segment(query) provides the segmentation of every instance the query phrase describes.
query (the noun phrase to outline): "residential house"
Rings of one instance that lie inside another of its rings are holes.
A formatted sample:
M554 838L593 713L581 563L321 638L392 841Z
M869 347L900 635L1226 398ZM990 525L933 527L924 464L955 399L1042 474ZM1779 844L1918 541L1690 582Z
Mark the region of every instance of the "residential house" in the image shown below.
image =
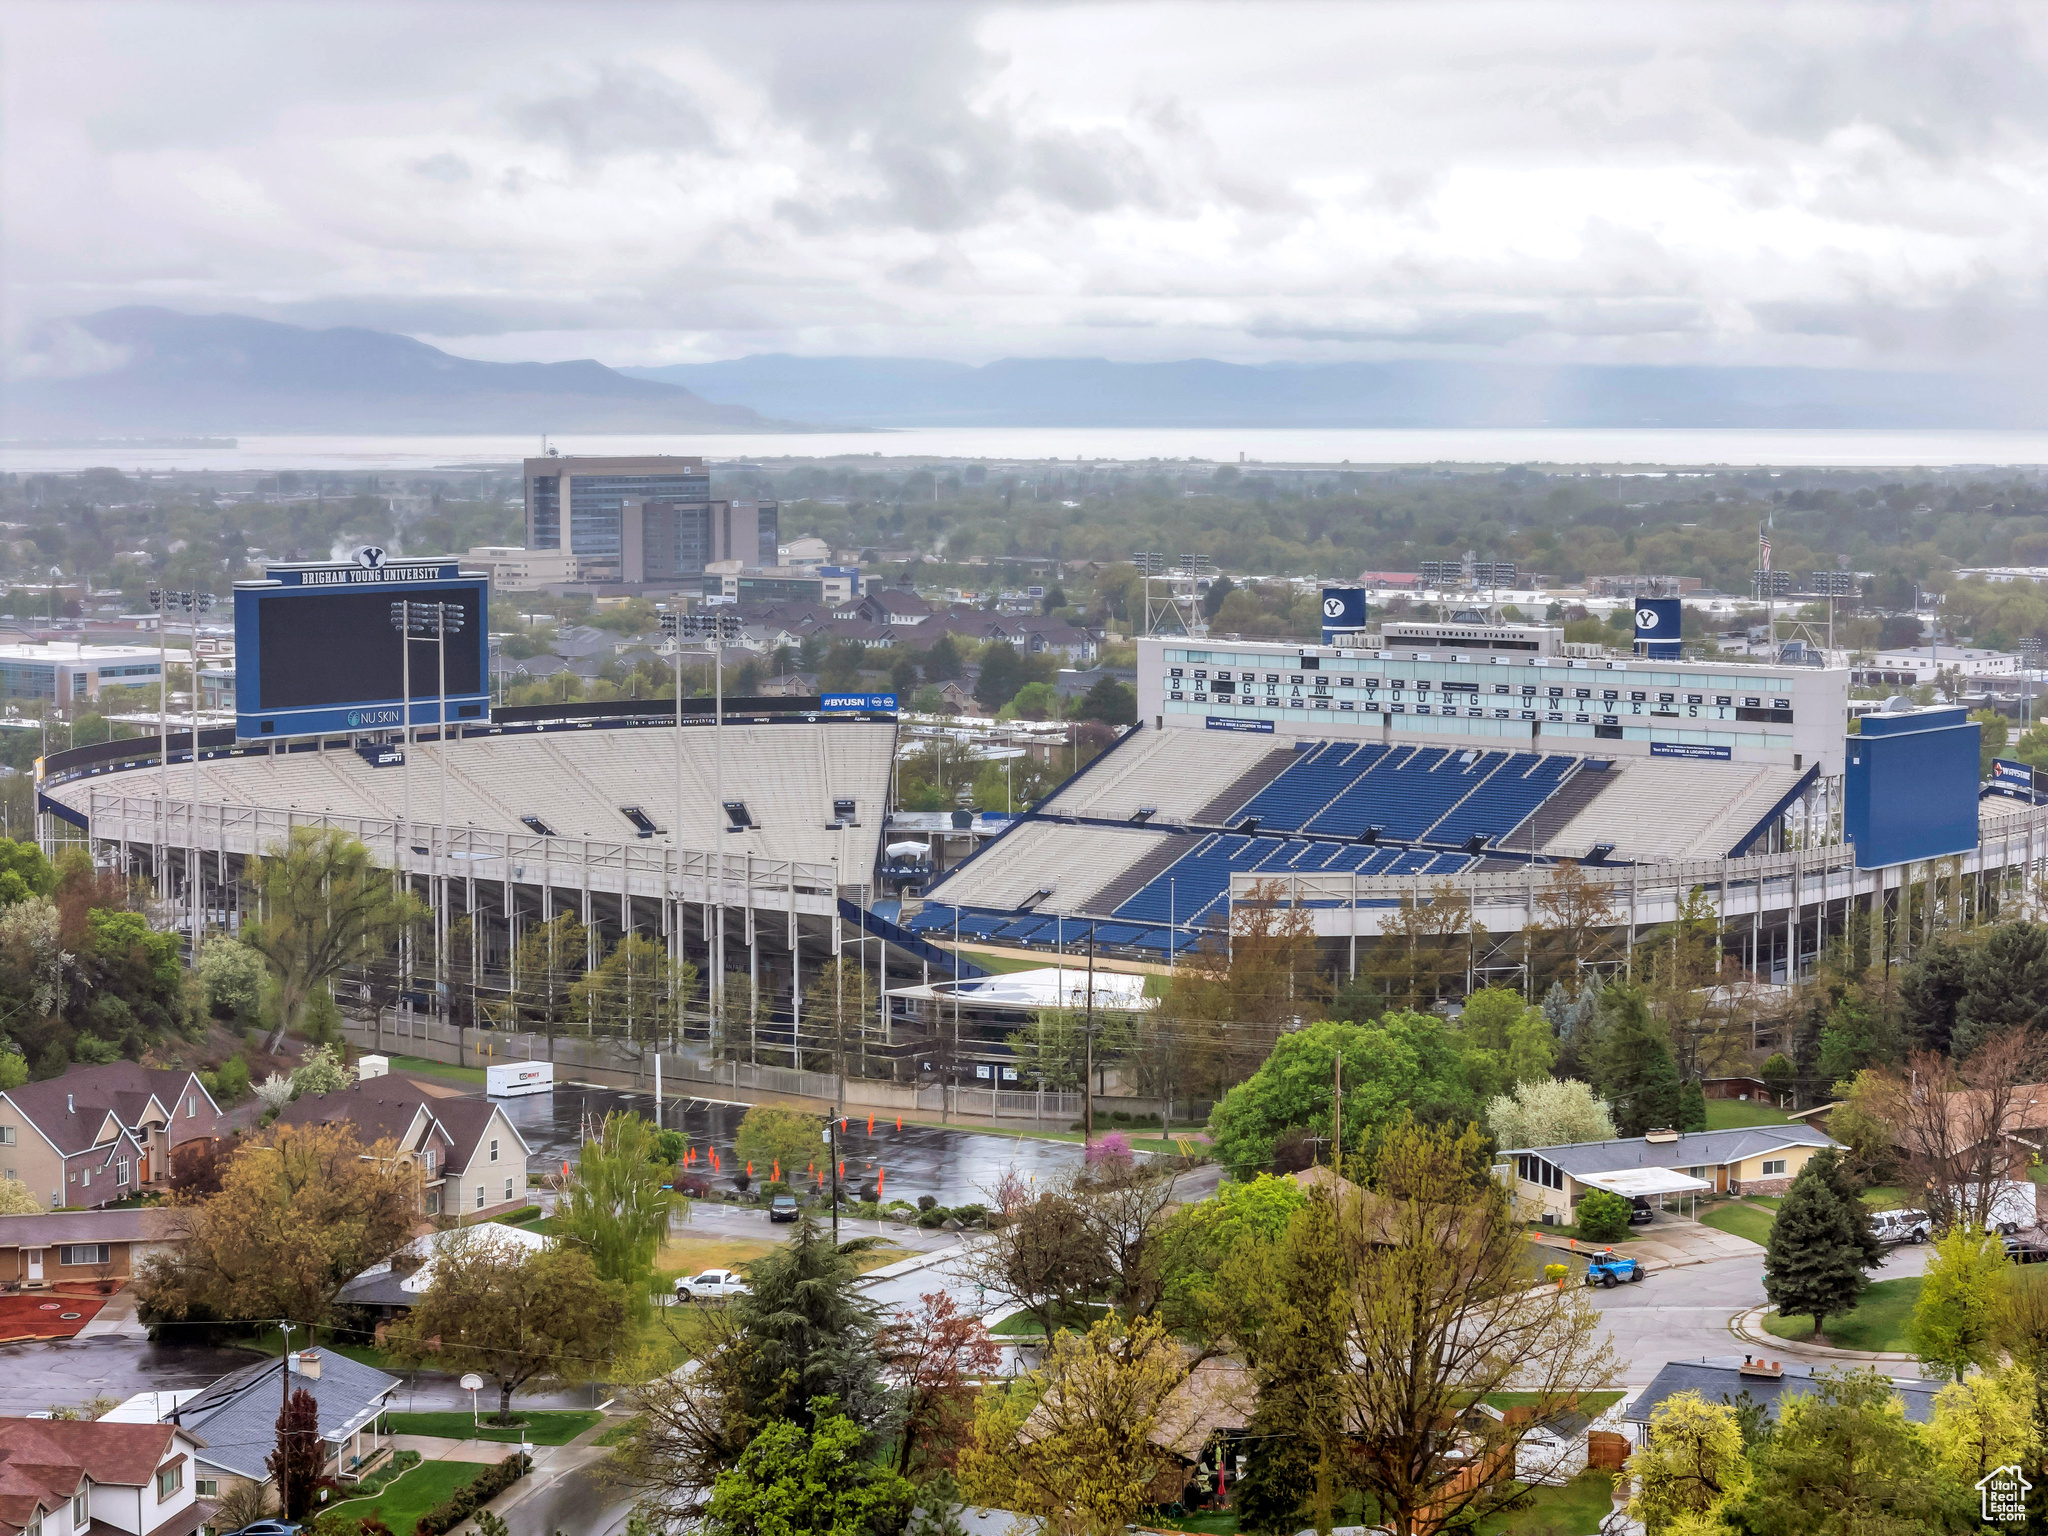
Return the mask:
M951 714L961 714L974 712L975 704L970 688L958 680L947 680L937 685L942 711Z
M63 1075L0 1092L0 1173L19 1179L50 1208L105 1206L144 1191L165 1189L180 1148L218 1137L221 1112L194 1072L149 1068L125 1061L105 1064L73 1064Z
M192 1433L173 1425L0 1416L0 1536L110 1536L115 1531L137 1536L191 1536L205 1525L214 1508L197 1475L200 1443Z
M346 1482L373 1468L391 1448L378 1423L401 1385L401 1380L328 1349L309 1349L255 1362L224 1377L189 1400L170 1409L166 1418L196 1440L196 1481L202 1496L213 1496L226 1480L240 1478L262 1485L274 1482L265 1463L277 1444L276 1422L287 1394L303 1388L318 1401L318 1433L324 1444L322 1474Z
M1588 1190L1598 1188L1633 1198L1706 1193L1782 1194L1815 1151L1839 1145L1818 1129L1801 1125L1774 1125L1695 1133L1653 1132L1644 1137L1526 1149L1503 1149L1495 1170L1545 1223L1570 1223L1577 1204Z
M933 614L933 606L914 592L899 588L875 588L864 594L854 606L854 614L871 622L902 628L920 625Z
M1638 1447L1645 1443L1648 1427L1657 1408L1669 1397L1684 1391L1696 1391L1706 1403L1734 1405L1745 1392L1775 1420L1785 1399L1813 1392L1814 1365L1745 1355L1739 1361L1732 1356L1704 1360L1670 1361L1624 1411L1623 1422L1630 1438ZM1940 1381L1892 1378L1893 1389L1902 1400L1906 1417L1917 1424L1930 1423Z
M89 1284L106 1281L125 1282L146 1257L170 1250L177 1238L177 1215L167 1207L148 1206L118 1209L50 1212L45 1214L0 1216L0 1287L35 1289L62 1284Z
M768 697L813 697L819 693L818 676L814 673L788 673L767 679L760 685L759 694Z
M367 1156L381 1144L388 1144L386 1155L421 1173L421 1214L482 1221L527 1203L527 1161L531 1150L501 1105L482 1097L445 1095L401 1076L387 1074L323 1095L305 1095L285 1108L278 1120L284 1124L345 1124L352 1127Z
M552 1242L547 1236L502 1222L487 1222L465 1227L422 1234L394 1257L370 1268L342 1287L336 1298L339 1304L361 1308L378 1316L380 1338L383 1324L408 1312L432 1285L438 1260L455 1244L473 1242L519 1250L538 1251Z

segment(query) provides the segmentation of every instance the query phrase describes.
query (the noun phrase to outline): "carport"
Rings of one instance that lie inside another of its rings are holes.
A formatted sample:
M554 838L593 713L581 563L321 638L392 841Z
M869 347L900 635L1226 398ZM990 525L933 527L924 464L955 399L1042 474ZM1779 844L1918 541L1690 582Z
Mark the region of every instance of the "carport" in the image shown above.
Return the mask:
M1696 1211L1696 1196L1701 1191L1712 1192L1714 1187L1711 1182L1669 1169L1647 1168L1631 1168L1602 1173L1575 1175L1577 1182L1631 1199L1656 1197L1658 1210L1666 1209L1663 1200L1667 1195L1689 1195L1693 1197L1691 1214Z

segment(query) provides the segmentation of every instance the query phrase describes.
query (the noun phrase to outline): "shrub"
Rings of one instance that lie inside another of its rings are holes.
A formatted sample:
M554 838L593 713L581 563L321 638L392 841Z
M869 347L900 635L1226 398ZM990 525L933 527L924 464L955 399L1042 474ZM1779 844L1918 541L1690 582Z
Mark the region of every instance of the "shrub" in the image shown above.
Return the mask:
M934 1229L940 1226L950 1213L944 1208L934 1205L922 1210L917 1220L918 1227L928 1229Z
M491 1219L499 1223L516 1224L536 1219L543 1214L541 1206L529 1204L501 1214Z
M918 1197L917 1202L918 1209L923 1212L928 1212L936 1208L938 1203L935 1196L927 1194Z
M499 1493L531 1471L532 1459L522 1452L496 1464L484 1467L470 1483L456 1490L449 1499L419 1517L415 1524L415 1536L441 1536L467 1520Z
M1627 1197L1598 1189L1589 1191L1580 1201L1576 1210L1576 1224L1581 1235L1595 1241L1613 1241L1627 1234L1631 1204Z
M763 1199L771 1200L775 1197L781 1195L794 1194L794 1190L791 1184L785 1180L774 1180L762 1184L758 1192Z
M1084 1154L1086 1163L1090 1165L1129 1165L1134 1157L1128 1138L1118 1132L1111 1132L1094 1139L1088 1146Z
M1555 1283L1563 1280L1569 1275L1569 1265L1561 1263L1552 1263L1546 1265L1544 1269L1544 1277L1547 1282Z
M987 1217L987 1209L979 1203L970 1203L953 1208L952 1215L965 1226L975 1226L983 1224Z

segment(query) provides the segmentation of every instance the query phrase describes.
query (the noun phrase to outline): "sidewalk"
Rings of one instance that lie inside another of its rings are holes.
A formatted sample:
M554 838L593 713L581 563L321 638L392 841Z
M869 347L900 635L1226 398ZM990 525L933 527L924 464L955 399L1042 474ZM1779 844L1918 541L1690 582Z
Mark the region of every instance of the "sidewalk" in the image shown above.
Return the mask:
M1733 1258L1750 1257L1761 1261L1765 1249L1749 1240L1693 1222L1658 1223L1640 1235L1614 1246L1618 1256L1637 1259L1648 1273ZM1563 1254L1584 1258L1603 1251L1608 1245L1581 1240L1574 1245L1571 1240L1548 1237L1533 1231L1530 1238L1539 1246Z
M105 1302L94 1317L86 1323L75 1337L81 1339L112 1337L147 1339L148 1331L137 1319L138 1302L132 1291L124 1286Z

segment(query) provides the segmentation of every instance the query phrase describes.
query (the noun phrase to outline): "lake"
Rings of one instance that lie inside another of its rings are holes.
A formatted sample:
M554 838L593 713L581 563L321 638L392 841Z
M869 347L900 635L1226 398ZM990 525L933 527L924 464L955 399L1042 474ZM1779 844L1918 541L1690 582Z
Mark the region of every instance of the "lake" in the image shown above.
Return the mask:
M1616 469L1671 465L1884 468L2048 465L2048 432L1926 429L1574 428L1342 429L947 427L866 432L565 435L550 440L564 454L609 455L668 453L767 463L791 458L862 457L1004 461L1061 460L1258 462L1273 465L1539 464ZM122 446L40 448L0 443L0 471L64 473L104 465L123 470L402 472L507 465L541 450L534 435L404 436L243 436L232 449Z

